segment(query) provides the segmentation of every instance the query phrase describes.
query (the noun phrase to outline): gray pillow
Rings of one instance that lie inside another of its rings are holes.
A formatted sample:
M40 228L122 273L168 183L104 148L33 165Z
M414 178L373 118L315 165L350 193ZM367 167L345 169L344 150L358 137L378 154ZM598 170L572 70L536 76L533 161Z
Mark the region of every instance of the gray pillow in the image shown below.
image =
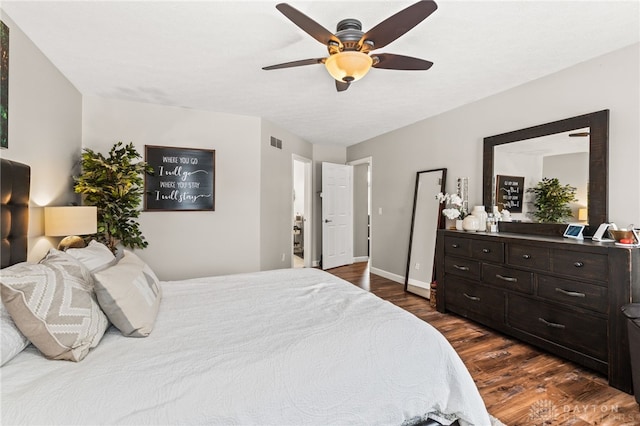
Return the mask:
M161 299L161 290L158 279L151 269L140 258L130 251L125 250L123 257L117 264L94 274L96 292L99 304L109 319L125 336L134 337L146 337L151 333L156 319Z
M93 288L93 281L90 271L72 256L52 248L45 258L38 264L22 263L3 269L0 278L2 300L7 310L18 328L47 358L80 361L88 354L90 348L97 346L109 324L107 319L97 303Z

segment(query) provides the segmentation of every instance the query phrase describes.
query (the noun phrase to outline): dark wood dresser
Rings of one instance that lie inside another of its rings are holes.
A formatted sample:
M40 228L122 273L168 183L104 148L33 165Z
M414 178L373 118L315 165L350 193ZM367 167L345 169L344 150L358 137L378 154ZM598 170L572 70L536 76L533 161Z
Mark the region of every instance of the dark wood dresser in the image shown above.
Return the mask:
M440 230L437 237L436 262L438 288L437 311L455 313L517 338L606 375L610 385L629 393L633 392L626 325L626 319L619 308L627 303L640 301L640 249L619 247L612 243L598 243L555 237L536 236L511 233L493 233Z

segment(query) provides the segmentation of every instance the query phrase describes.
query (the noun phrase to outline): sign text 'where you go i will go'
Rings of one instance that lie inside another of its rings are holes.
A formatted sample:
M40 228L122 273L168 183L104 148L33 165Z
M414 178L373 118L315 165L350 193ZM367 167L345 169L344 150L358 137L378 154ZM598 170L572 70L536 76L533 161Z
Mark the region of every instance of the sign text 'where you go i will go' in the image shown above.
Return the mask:
M145 158L147 162L153 169L154 173L145 177L145 210L214 210L215 202L215 150L210 150L170 147L152 146L146 145L145 150Z

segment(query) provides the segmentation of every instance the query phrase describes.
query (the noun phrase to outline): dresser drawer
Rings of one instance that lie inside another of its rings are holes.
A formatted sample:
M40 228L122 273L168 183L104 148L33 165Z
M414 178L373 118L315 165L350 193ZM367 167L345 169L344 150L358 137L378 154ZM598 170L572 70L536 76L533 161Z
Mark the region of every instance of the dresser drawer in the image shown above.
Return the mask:
M538 296L552 301L564 303L569 305L593 310L604 313L608 313L608 290L606 287L543 275L538 275L538 288L537 292Z
M445 259L445 272L448 274L452 274L464 277L471 280L480 280L480 263L474 260L447 256Z
M569 312L554 306L513 294L509 294L507 302L507 322L509 326L522 331L548 340L606 362L607 358L607 320L586 314L580 314Z
M450 255L466 257L471 257L471 240L467 238L463 238L454 236L446 236L445 239L445 254Z
M496 241L476 240L472 240L471 245L472 257L485 261L489 261L499 263L504 263L504 243Z
M445 296L445 301L447 308L453 311L472 318L477 315L493 322L504 323L504 294L499 290L494 289L463 280L452 276L446 283Z
M508 255L508 263L511 265L543 270L548 270L550 262L550 251L548 248L525 246L527 245L509 244L507 249Z
M608 275L608 260L607 255L603 254L577 252L557 249L551 250L551 271L560 274L597 281L607 281Z
M533 294L533 273L495 265L487 264L483 264L482 269L482 279L483 283L501 287L509 290L513 290L529 294Z

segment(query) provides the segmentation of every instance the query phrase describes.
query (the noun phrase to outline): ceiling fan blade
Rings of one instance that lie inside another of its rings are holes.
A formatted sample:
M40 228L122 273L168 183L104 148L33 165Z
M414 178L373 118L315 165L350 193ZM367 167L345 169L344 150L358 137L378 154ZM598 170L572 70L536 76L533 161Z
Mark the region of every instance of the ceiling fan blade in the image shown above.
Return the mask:
M425 19L437 9L436 3L431 0L422 0L408 7L383 21L363 35L359 43L360 46L366 40L372 41L374 45L373 49L384 47L398 38L413 28L419 23Z
M331 40L341 47L342 47L342 43L335 35L318 23L293 7L285 3L280 3L275 7L301 29L306 32L322 44L328 45Z
M315 58L313 59L308 59L289 62L268 66L261 68L264 70L269 70L287 68L301 66L319 64L323 63L325 60L325 58Z
M336 80L335 79L336 87L337 91L339 92L347 90L349 88L350 84L349 82L344 82Z
M407 56L382 53L384 54L373 54L372 57L378 58L378 62L373 65L374 68L384 69L407 70L428 70L433 64L433 62L417 58Z

